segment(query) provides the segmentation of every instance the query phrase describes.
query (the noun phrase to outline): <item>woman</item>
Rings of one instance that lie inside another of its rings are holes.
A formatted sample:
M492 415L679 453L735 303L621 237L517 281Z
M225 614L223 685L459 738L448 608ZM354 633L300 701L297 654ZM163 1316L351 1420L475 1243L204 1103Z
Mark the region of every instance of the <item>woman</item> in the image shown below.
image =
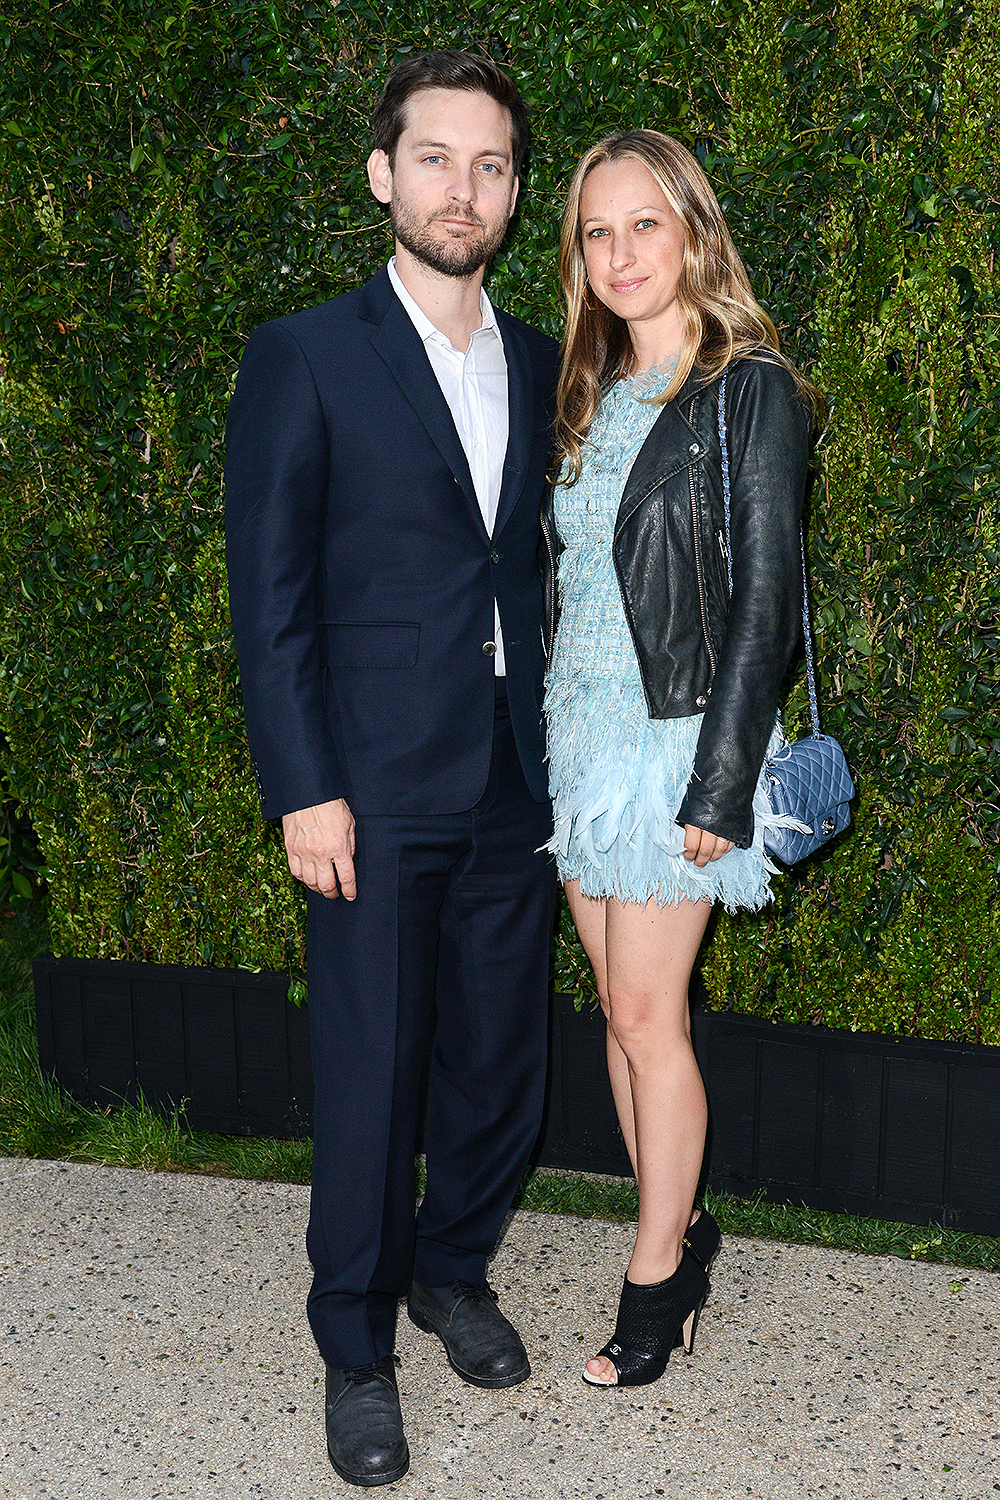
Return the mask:
M552 844L578 933L592 962L607 1023L608 1065L619 1119L638 1183L641 1214L612 1339L586 1366L583 1378L594 1385L638 1385L659 1378L676 1343L690 1351L720 1234L714 1219L693 1206L704 1150L707 1103L690 1041L687 986L713 903L758 910L770 896L762 840L770 812L760 787L762 762L783 740L776 718L780 685L798 638L800 612L799 531L809 456L812 390L780 354L775 327L756 301L713 192L694 157L659 132L639 130L605 139L582 156L565 209L560 268L568 316L555 426L562 464L542 522L562 612L556 630L555 587L550 588L551 655L545 706L555 827ZM718 396L723 376L732 526L724 502Z

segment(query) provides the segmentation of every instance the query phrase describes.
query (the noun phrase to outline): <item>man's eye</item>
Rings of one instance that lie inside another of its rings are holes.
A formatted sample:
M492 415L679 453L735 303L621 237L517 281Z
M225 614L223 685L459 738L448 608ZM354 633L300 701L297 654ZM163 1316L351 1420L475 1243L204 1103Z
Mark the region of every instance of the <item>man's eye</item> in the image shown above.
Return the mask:
M487 162L481 164L481 170L490 175L500 175L501 170L498 164Z
M444 160L443 156L437 155L431 155L424 158L424 162L428 164L436 164Z

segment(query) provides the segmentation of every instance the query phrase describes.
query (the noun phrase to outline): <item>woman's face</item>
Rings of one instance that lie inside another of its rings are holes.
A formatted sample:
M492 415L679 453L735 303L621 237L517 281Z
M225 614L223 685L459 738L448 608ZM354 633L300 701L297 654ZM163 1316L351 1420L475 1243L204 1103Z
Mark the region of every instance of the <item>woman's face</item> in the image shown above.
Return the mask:
M610 310L629 324L632 335L655 337L658 343L674 335L683 338L684 326L676 296L684 257L685 229L649 170L641 162L626 159L599 164L585 178L580 203L580 222L587 273L593 292Z

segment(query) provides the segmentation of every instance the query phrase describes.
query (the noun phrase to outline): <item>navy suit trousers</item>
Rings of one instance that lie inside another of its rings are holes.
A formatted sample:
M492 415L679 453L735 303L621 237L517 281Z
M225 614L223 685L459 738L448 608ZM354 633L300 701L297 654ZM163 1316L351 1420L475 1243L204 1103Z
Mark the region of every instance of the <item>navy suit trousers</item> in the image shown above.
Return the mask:
M368 816L356 823L358 896L353 903L309 893L309 1007L316 1092L313 1182L307 1248L315 1272L307 1311L324 1361L338 1369L367 1363L393 1352L397 1303L413 1281L436 1287L461 1278L479 1286L539 1130L546 1069L548 955L553 913L554 875L551 859L537 850L551 837L551 809L533 799L523 777L500 679L498 686L492 757L486 791L469 812L428 816ZM428 1188L416 1213L415 1170L421 1082L430 1055L425 1139Z

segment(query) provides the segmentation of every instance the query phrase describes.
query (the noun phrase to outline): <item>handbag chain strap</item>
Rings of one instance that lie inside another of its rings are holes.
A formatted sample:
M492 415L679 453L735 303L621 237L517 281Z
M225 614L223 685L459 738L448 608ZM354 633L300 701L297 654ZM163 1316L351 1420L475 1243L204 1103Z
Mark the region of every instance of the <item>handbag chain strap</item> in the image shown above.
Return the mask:
M727 372L723 372L719 387L718 400L718 426L721 449L725 521L726 561L730 597L733 591L731 532L731 505L729 461L725 409ZM821 734L808 597L808 582L806 564L804 533L800 524L799 534L803 590L802 618L806 655L809 698L813 735Z

